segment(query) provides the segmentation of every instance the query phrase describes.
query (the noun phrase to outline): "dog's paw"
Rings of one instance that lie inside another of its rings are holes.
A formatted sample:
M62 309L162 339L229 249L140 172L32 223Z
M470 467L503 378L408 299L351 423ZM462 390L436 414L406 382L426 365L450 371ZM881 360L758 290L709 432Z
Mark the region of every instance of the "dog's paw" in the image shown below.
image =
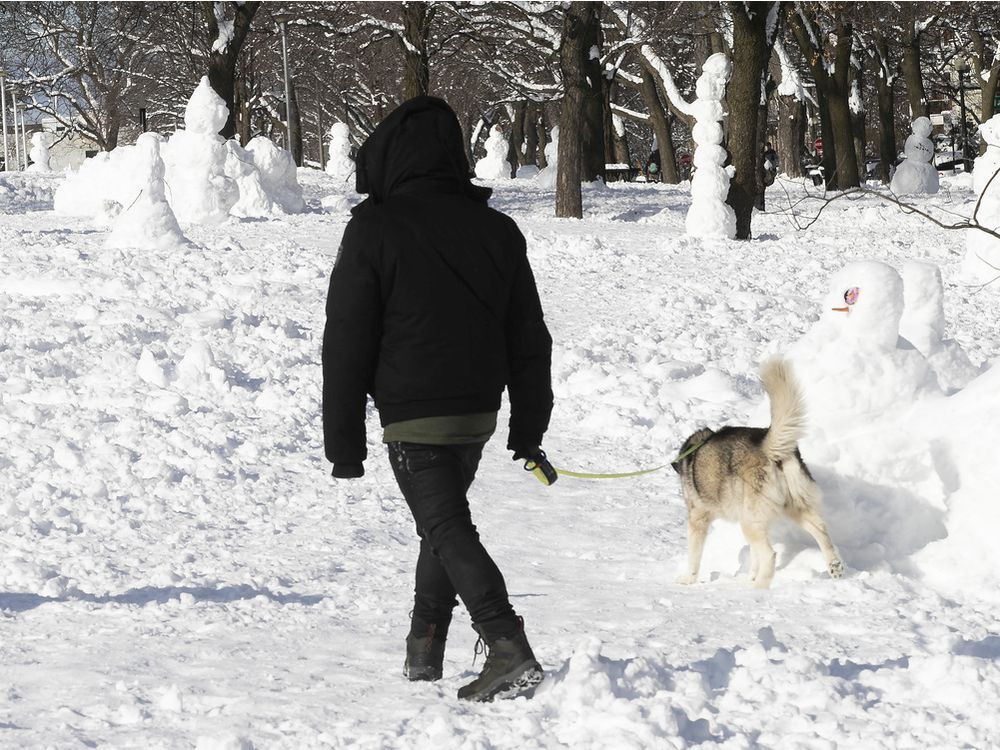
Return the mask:
M838 559L831 562L828 567L828 571L832 578L838 579L843 577L845 568L843 562Z
M697 575L688 574L684 574L679 576L675 579L675 583L682 585L689 585L693 584L697 582Z

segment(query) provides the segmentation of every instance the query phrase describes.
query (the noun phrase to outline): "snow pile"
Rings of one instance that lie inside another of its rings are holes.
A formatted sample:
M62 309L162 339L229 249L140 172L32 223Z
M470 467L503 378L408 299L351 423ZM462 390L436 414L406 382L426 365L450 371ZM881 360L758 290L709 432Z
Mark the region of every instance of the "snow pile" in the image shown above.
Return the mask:
M264 217L276 214L302 212L305 207L292 156L262 137L254 138L244 150L234 141L226 141L217 134L229 117L225 103L211 88L205 76L196 89L185 109L185 129L179 130L160 146L165 169L166 198L178 220L186 224L218 224L230 217ZM55 194L55 210L63 214L92 217L100 224L108 224L137 198L135 169L142 174L149 157L139 146L121 146L109 153L100 153L84 162L79 170L68 175ZM138 181L145 185L145 176Z
M932 131L932 125L928 117L920 117L912 122L912 134L907 138L904 148L905 160L896 167L890 186L892 192L898 195L919 194L933 194L938 192L939 186L938 172L932 163L934 155L934 146L929 137Z
M262 184L260 171L256 167L253 154L239 145L234 139L225 142L226 152L225 175L236 182L240 199L230 208L230 214L239 217L266 217L276 212L275 204Z
M128 191L137 196L132 203L123 207L108 238L107 244L111 247L145 249L160 249L182 245L188 243L165 196L164 178L165 168L160 153L160 138L157 134L147 133L140 136L132 152L130 175L132 184Z
M338 122L333 124L329 133L328 152L328 159L325 172L339 182L348 183L353 179L355 172L355 165L351 155L352 146L350 140L349 126L345 123Z
M42 132L37 132L32 135L32 146L28 154L33 164L28 166L27 171L32 172L46 172L50 171L49 161L50 159L50 153L47 140L48 136Z
M1000 362L994 359L991 367L962 390L924 410L914 428L927 436L928 456L944 475L947 494L945 499L947 536L923 549L915 558L923 576L944 591L960 591L972 596L986 596L1000 602L1000 547L996 540L1000 522L1000 505L997 501L997 447L1000 443Z
M904 288L904 308L900 326L900 334L925 356L936 375L939 384L946 392L951 393L963 387L979 374L979 369L973 366L967 354L958 342L944 338L945 327L944 292L940 269L936 264L920 261L911 260L904 263L902 273Z
M686 216L687 235L700 237L734 238L736 234L736 218L733 209L726 203L732 174L724 165L728 156L722 145L723 137L722 121L724 113L723 100L727 83L731 74L731 64L725 53L716 53L707 59L696 85L697 98L691 109L697 121L691 133L696 145L693 161L695 170L691 183L692 202Z
M253 155L254 163L260 175L260 181L266 193L276 206L286 213L300 213L306 209L301 187L297 179L297 169L292 155L286 150L280 148L270 140L262 136L256 136L247 145L246 150Z
M494 125L491 129L485 144L486 157L478 160L475 166L475 174L477 178L487 180L504 180L510 178L510 164L506 161L509 145L506 138L498 125Z
M542 187L548 189L553 189L556 185L558 174L559 127L555 126L551 131L550 140L546 145L544 149L544 153L546 160L546 167L538 172L537 179L537 184Z
M994 231L1000 230L1000 177L996 177L1000 169L1000 113L979 126L980 132L987 145L985 153L976 159L973 171L973 188L979 200L979 207L974 219L986 229ZM1000 239L976 229L966 230L966 250L962 267L962 277L967 283L978 284L989 283L1000 276Z

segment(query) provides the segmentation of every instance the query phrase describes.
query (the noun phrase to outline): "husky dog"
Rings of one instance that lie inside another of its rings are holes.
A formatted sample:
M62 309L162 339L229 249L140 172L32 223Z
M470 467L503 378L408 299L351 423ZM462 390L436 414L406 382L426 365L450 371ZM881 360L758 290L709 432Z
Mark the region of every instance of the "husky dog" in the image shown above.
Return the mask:
M834 578L842 577L844 567L837 550L829 536L820 512L822 494L799 453L797 442L804 430L805 409L801 392L788 364L780 359L772 359L763 365L761 377L770 400L771 424L768 429L726 426L716 431L702 428L687 439L672 466L680 474L688 515L688 570L677 582L687 584L696 582L708 528L716 517L739 522L751 549L751 579L756 588L768 588L775 571L775 553L768 539L769 526L774 519L783 514L800 524L816 541L825 556L829 573Z

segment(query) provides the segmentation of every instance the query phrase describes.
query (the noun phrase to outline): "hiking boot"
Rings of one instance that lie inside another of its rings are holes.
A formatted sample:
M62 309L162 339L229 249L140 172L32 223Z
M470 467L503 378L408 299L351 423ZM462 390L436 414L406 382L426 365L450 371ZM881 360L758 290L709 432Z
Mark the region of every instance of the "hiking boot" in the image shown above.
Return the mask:
M545 675L534 656L523 630L523 621L518 617L515 628L506 623L495 629L488 623L474 627L480 635L476 650L477 654L486 651L486 659L482 672L475 680L459 689L458 699L486 702L498 698L504 699L522 696L530 697Z
M431 624L426 627L426 631L415 623L406 639L407 656L404 665L404 675L411 681L435 681L442 677L444 655L447 629L439 633L437 624ZM413 629L424 631L422 635L413 635Z

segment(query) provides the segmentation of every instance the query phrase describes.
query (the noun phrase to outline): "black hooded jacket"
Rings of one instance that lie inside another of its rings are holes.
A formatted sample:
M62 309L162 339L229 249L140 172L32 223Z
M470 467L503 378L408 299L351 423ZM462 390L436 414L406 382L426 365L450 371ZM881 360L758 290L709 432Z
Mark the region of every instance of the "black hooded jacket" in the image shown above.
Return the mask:
M326 456L334 464L359 464L366 458L365 413L367 394L373 395L383 425L424 417L460 415L497 411L505 386L512 406L508 447L514 450L539 446L548 424L553 402L550 377L551 345L522 236L513 220L487 206L491 190L471 184L460 126L454 113L443 100L424 96L406 102L382 121L357 153L357 190L370 196L353 210L330 280L323 348L323 413Z

